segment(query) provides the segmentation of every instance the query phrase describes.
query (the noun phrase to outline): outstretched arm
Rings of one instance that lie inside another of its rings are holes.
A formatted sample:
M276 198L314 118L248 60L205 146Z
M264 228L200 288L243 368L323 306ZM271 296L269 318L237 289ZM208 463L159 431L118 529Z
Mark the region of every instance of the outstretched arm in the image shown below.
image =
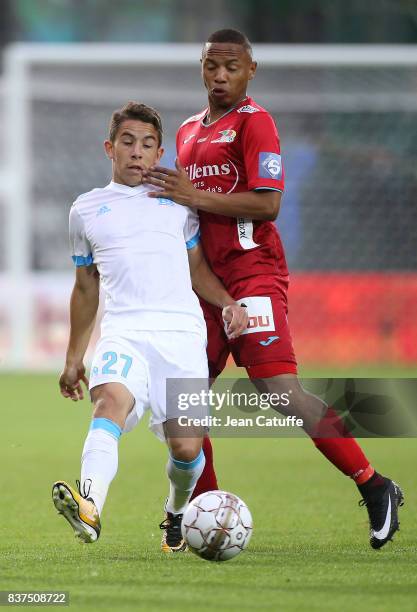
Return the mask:
M226 333L229 339L237 338L247 328L248 318L246 309L238 304L228 293L220 281L214 274L209 267L205 258L203 250L199 243L196 246L188 250L188 254L192 284L196 293L208 302L223 309L222 314L223 318L226 323Z
M83 361L93 329L99 304L99 276L95 265L81 266L76 268L76 278L70 301L70 335L67 349L65 366L59 380L59 384L62 395L75 401L83 398L83 391L81 385L81 381L88 386L88 381L85 375L85 368Z

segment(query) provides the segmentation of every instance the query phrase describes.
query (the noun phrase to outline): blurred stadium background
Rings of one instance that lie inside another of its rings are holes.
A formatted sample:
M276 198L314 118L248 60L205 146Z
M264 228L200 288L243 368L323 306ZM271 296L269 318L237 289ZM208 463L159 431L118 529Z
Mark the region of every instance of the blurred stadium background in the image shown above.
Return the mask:
M291 277L289 317L299 362L305 367L392 371L417 371L417 46L417 3L413 0L381 0L374 2L332 0L241 0L231 1L211 0L209 15L203 19L194 0L158 0L137 2L98 0L3 0L0 39L3 61L0 76L0 126L4 136L0 160L0 369L56 369L62 365L68 330L68 301L73 279L67 236L68 208L79 193L108 182L110 167L102 151L110 113L131 98L158 107L164 119L166 162L171 164L175 155L175 131L181 122L206 104L199 73L200 44L213 29L237 26L252 39L260 68L249 92L274 115L280 131L287 187L278 224L286 248Z

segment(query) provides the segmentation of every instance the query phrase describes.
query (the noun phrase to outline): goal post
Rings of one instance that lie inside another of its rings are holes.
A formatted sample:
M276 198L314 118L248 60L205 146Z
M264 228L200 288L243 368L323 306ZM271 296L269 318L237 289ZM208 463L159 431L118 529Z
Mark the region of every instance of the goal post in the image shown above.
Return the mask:
M414 180L417 163L417 46L400 45L259 45L254 45L254 57L260 67L249 92L276 117L280 131L288 185L278 222L293 272L293 307L290 300L290 317L300 361L326 363L326 355L320 351L313 333L319 321L327 325L328 338L335 339L335 364L370 363L417 364L417 333L409 305L417 295L415 287L417 223ZM175 154L175 130L183 119L204 107L206 99L200 76L201 45L187 44L18 44L9 45L4 54L4 85L3 89L4 161L0 169L0 198L3 222L0 280L0 368L56 368L62 361L67 329L66 311L73 274L68 256L67 239L68 208L77 195L108 180L109 170L101 149L111 111L131 98L143 101L160 109L165 124L166 161L171 164ZM312 300L310 316L304 304L313 276L328 291L339 285L339 294L323 308ZM375 321L359 324L363 286L374 297ZM384 297L385 312L378 312L385 273L395 282L396 303ZM348 273L355 288L350 313L342 298ZM366 333L373 350L359 352L352 346ZM311 317L310 331L303 331L307 316Z

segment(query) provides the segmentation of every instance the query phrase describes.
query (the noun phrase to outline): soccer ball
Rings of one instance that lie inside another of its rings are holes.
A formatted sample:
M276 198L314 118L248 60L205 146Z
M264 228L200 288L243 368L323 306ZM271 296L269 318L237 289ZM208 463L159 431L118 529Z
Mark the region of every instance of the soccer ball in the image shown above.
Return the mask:
M231 559L244 550L247 546L251 537L253 525L251 514L245 503L238 497L232 493L221 491L209 491L198 496L190 502L183 516L182 525L182 535L191 551L204 559L214 561L223 561Z

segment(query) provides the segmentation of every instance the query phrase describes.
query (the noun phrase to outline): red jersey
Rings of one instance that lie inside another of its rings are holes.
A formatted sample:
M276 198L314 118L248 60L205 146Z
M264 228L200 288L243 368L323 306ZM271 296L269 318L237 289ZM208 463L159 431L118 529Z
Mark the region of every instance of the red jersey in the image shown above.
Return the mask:
M177 135L177 150L179 159L196 188L224 194L256 190L284 190L284 176L280 152L279 136L274 121L267 111L247 97L218 120L208 125L203 124L208 109L186 120L179 129ZM202 243L207 258L213 271L236 297L247 294L248 284L252 294L270 292L283 287L288 282L288 271L283 248L278 232L273 222L230 217L199 210Z

